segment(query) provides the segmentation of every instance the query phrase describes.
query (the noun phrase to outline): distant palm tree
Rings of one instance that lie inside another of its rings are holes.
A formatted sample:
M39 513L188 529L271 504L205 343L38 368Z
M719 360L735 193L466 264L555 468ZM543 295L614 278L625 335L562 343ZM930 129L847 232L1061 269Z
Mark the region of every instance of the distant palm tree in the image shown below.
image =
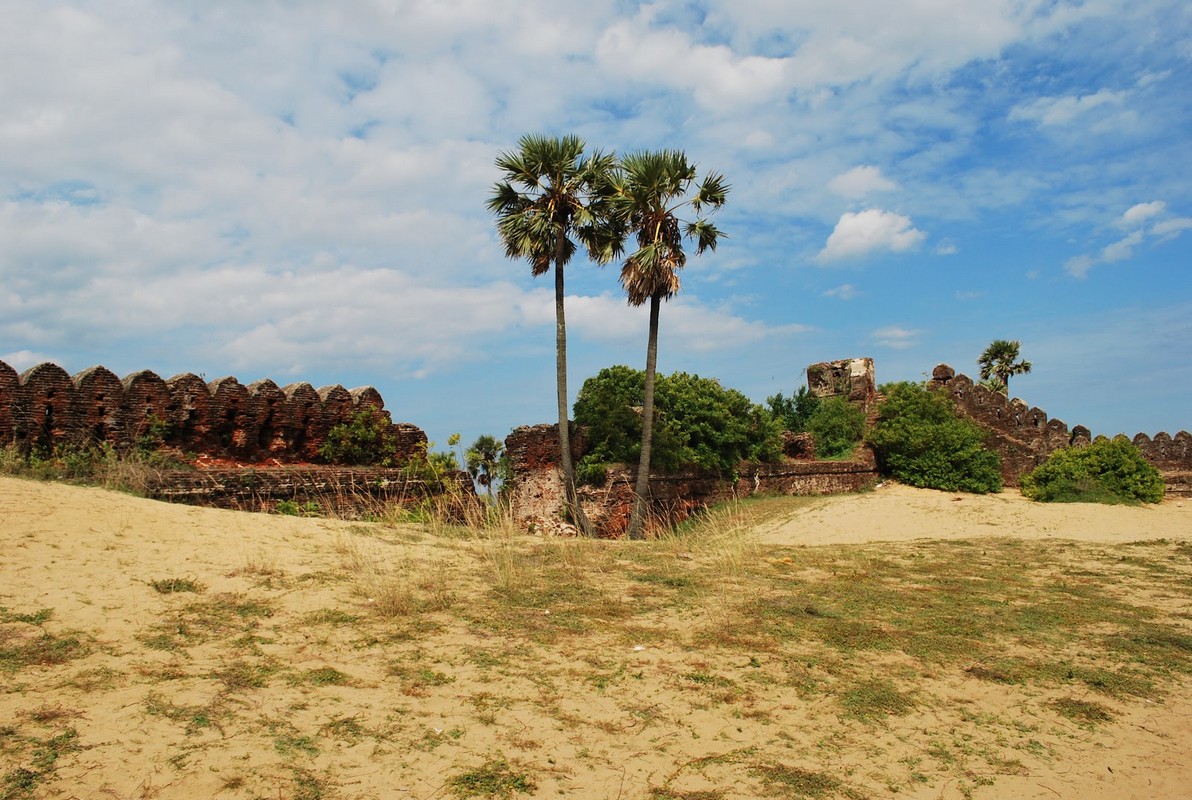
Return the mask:
M639 306L649 302L650 309L642 423L642 440L633 507L628 532L629 538L642 538L647 506L653 426L653 413L660 303L678 292L680 285L678 272L687 263L682 239L693 239L697 244L697 253L714 250L722 234L713 224L698 216L706 207L715 212L725 203L729 188L721 174L710 173L696 187L697 171L681 150L631 153L622 158L617 172L615 201L620 219L628 231L636 233L638 249L625 259L619 277L631 305ZM694 222L682 222L676 214L685 206L689 206L698 217Z
M591 259L604 264L619 255L621 238L609 224L608 203L609 179L616 157L598 152L585 157L585 141L575 136L553 137L527 134L519 139L517 151L501 153L495 163L505 177L494 185L487 208L497 216L497 227L509 259L528 259L535 278L555 267L556 373L560 460L567 512L582 533L591 535L591 526L579 505L570 442L567 383L564 267L577 250L577 242L586 248Z
M494 497L493 484L497 477L499 463L504 452L504 444L494 437L486 434L478 437L466 452L466 462L467 470L474 480L482 486L486 487L490 500Z
M1011 375L1026 374L1031 371L1031 363L1024 360L1018 361L1020 353L1020 342L1016 340L994 340L984 351L977 360L981 368L980 373L982 380L1008 396L1008 382Z

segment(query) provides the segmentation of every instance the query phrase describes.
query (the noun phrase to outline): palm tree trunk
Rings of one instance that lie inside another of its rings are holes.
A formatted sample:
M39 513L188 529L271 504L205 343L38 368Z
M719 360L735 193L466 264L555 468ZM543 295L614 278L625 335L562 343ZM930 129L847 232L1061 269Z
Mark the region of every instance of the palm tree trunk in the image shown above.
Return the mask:
M642 437L639 466L636 478L634 502L629 523L628 534L629 539L643 539L645 520L648 508L650 467L654 417L653 411L661 294L655 293L650 300L650 312L646 369L644 381L644 396L642 418Z
M576 488L576 481L571 449L568 405L566 339L566 330L564 304L565 293L564 282L564 268L562 256L564 240L560 235L556 246L555 273L556 350L557 401L558 409L558 433L560 452L560 465L564 486L564 502L566 512L580 533L585 536L592 536L591 525L580 505Z

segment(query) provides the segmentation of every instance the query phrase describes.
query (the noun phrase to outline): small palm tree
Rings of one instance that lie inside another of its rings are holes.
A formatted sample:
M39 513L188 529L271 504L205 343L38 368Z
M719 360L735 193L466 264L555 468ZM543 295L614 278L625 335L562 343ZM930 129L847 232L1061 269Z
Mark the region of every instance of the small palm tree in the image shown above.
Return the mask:
M978 359L981 377L986 384L1008 396L1008 382L1011 375L1026 374L1031 371L1031 362L1023 360L1019 361L1020 349L1020 342L1016 340L994 340L984 351Z
M501 153L495 163L505 176L493 188L487 207L497 218L497 228L509 258L528 260L535 278L554 267L555 279L556 346L556 378L560 461L567 512L583 534L591 534L591 527L579 505L571 450L568 411L564 267L582 244L594 262L606 263L619 255L621 237L610 223L609 179L616 157L598 152L585 157L585 141L575 136L552 137L541 135L526 135L520 138L517 151Z
M642 440L633 507L628 532L629 538L642 538L648 498L660 303L680 290L679 270L686 266L683 239L695 240L698 254L715 248L722 233L713 224L698 216L706 208L713 212L724 205L729 188L721 174L710 173L696 186L697 169L680 150L630 153L622 158L615 179L615 202L619 218L628 231L636 234L638 249L623 261L620 278L630 305L639 306L648 302L650 309L642 423ZM678 211L688 205L698 218L687 223L679 219Z
M494 497L493 484L497 478L500 461L504 453L504 444L494 437L486 434L478 437L466 452L466 462L468 472L477 483L486 488L490 499Z

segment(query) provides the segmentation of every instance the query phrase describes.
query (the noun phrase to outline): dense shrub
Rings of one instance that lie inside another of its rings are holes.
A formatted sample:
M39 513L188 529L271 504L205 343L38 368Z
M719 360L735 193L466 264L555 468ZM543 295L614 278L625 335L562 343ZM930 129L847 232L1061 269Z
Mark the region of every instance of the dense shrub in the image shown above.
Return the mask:
M1112 440L1102 439L1082 447L1067 448L1054 452L1044 463L1021 479L1021 490L1028 498L1045 502L1157 503L1164 498L1164 481L1158 469L1145 460L1135 445L1123 437Z
M952 400L946 393L929 391L921 384L906 382L881 387L885 398L879 410L879 417L869 438L876 451L880 470L911 486L980 493L1001 491L1000 458L984 446L985 433L977 424L958 416Z
M340 423L331 428L325 441L319 448L319 455L329 463L349 465L392 466L396 445L389 422L381 413L368 406L356 412L347 423Z
M670 471L689 466L725 476L732 474L741 460L772 461L781 457L780 426L767 411L736 390L724 388L715 380L679 372L669 375L658 375L655 390L655 420L651 462L654 469ZM625 366L613 366L584 382L574 406L574 421L587 427L588 447L576 470L581 480L594 483L602 480L606 463L636 463L640 456L641 410L644 400L644 373Z
M767 405L772 415L782 426L786 430L797 433L808 431L808 422L820 403L820 399L811 393L806 386L802 386L797 393L788 398L781 393L767 398Z
M818 403L807 421L806 429L814 435L816 456L820 458L838 458L850 454L864 436L866 423L865 414L861 408L842 397L830 397L822 400Z

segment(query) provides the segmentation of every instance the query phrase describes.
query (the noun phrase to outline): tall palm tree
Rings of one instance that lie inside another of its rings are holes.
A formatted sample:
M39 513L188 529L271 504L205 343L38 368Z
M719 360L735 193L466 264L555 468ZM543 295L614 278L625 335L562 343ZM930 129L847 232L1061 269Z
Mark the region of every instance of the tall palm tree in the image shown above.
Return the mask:
M504 444L493 436L485 434L478 437L466 452L466 463L467 469L472 478L482 486L486 487L490 501L494 498L493 484L498 476L499 465L504 452Z
M994 340L979 357L980 375L984 381L993 381L997 389L1008 396L1008 381L1011 376L1029 373L1031 369L1031 362L1023 360L1018 361L1020 353L1020 342L1016 340Z
M648 500L660 303L680 290L679 272L687 262L682 243L685 238L697 242L697 253L714 250L722 233L711 223L699 216L705 207L714 212L724 204L729 188L721 174L711 172L697 185L697 170L682 151L664 150L629 154L622 158L615 179L615 202L619 217L628 230L636 234L638 249L625 259L619 278L631 305L638 306L649 303L649 328L645 378L640 459L635 486L635 496L628 532L629 538L642 538ZM679 220L678 212L688 205L697 217L694 221Z
M581 244L596 263L606 263L619 255L621 238L609 223L609 176L615 165L615 156L598 152L585 157L585 141L575 136L553 137L533 134L520 137L517 150L500 154L495 163L505 177L494 185L487 207L497 218L497 228L509 259L528 259L535 278L554 268L555 286L557 402L560 461L567 511L581 532L589 536L592 528L579 506L570 441L567 382L564 268Z

